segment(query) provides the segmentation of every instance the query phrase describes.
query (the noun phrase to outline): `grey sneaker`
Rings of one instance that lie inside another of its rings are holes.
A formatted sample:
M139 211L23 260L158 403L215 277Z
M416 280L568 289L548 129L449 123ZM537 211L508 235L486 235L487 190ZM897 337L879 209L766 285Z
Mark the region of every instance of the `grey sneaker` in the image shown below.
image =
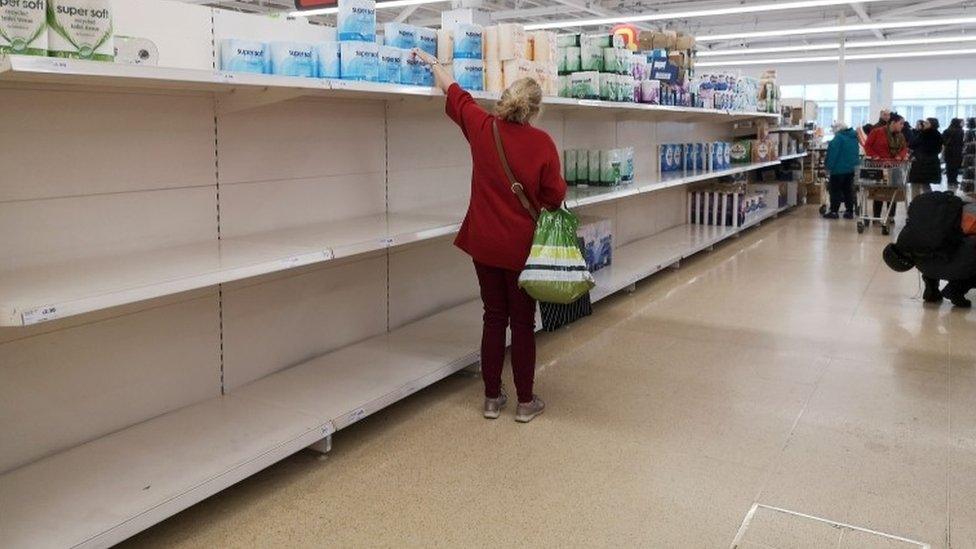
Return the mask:
M542 414L545 408L545 403L539 397L534 395L533 397L533 401L529 403L519 403L517 407L516 421L522 423L528 423L538 416Z
M508 398L503 388L499 397L494 399L485 398L484 409L484 417L488 419L497 419L500 415L501 409L506 405Z

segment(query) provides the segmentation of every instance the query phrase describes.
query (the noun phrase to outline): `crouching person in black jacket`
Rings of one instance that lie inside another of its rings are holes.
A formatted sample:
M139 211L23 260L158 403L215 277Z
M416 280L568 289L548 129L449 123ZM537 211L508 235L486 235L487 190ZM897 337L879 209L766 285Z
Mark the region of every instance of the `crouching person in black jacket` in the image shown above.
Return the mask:
M905 272L915 267L921 272L925 287L923 298L927 303L941 303L944 298L950 300L955 307L970 308L973 303L965 297L971 289L976 288L976 236L965 238L948 260L925 258L919 258L918 263L910 254L903 251L894 243L890 244L884 249L883 256L886 264L897 272ZM940 289L940 280L947 280L945 287Z

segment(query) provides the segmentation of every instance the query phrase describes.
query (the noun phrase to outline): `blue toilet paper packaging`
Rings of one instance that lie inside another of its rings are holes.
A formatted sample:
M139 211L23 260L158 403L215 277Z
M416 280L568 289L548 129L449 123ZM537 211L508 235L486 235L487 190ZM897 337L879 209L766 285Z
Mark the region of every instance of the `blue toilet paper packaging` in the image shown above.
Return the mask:
M261 42L233 39L224 39L220 41L221 63L221 70L234 72L263 73L270 73L270 58L267 45Z
M272 42L270 46L271 58L271 73L277 75L307 77L316 77L318 73L318 65L315 54L315 50L312 44L296 42Z
M340 43L341 78L345 80L354 80L374 82L378 81L379 75L379 46L373 41L366 42L358 41L346 41Z
M438 56L437 47L437 30L421 27L415 27L416 35L416 46L427 53L434 56Z
M420 59L410 52L404 52L401 61L401 78L400 83L407 85L422 85L423 77L423 63Z
M400 48L386 45L388 46L379 46L379 82L401 84L401 67L403 63L404 50Z
M480 25L468 24L458 24L454 30L454 59L481 59L483 54L483 29Z
M318 69L318 77L323 78L332 78L336 79L341 77L340 42L323 42L315 44L315 50Z
M339 41L361 41L376 42L376 25L375 2L371 0L338 0L337 33Z
M470 91L482 91L484 88L484 62L479 59L463 59L455 58L453 64L454 78L463 89Z
M417 46L417 27L403 23L389 22L384 24L384 42L385 46L394 47L404 49L411 49Z

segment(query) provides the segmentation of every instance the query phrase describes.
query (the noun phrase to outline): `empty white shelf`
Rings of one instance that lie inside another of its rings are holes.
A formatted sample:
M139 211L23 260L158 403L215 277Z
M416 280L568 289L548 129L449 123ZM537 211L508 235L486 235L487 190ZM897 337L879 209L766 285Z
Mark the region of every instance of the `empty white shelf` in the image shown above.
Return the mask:
M802 153L797 153L786 155L780 157L780 161L784 161L789 160L803 158L809 154L806 152L800 152Z
M225 396L175 411L0 475L0 547L24 548L108 547L196 503L327 436L332 427L313 417L291 410L235 396Z
M162 520L353 423L477 361L481 334L481 301L472 301L258 380L226 396L184 408L27 465L0 476L0 547L107 547Z
M256 105L307 95L312 95L369 99L394 99L435 97L444 95L439 91L426 87L229 72L215 70L183 69L16 55L2 55L0 59L0 81L51 84L69 86L96 86L158 91L170 90L233 93L236 99L240 92L253 92ZM735 120L751 118L779 118L779 115L749 111L727 111L712 109L598 101L553 97L545 97L543 103L556 109L603 110L614 113L635 113L654 118L698 120ZM474 96L483 100L496 100L498 95L485 92L474 92ZM241 108L245 108L249 103L243 100Z

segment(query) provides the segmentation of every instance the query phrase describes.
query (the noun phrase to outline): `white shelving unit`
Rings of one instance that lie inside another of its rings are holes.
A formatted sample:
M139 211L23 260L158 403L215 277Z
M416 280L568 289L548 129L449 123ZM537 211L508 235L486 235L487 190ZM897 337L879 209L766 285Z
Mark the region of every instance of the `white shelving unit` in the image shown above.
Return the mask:
M441 94L426 88L229 73L209 69L214 45L222 36L260 39L299 24L162 0L129 0L116 4L116 32L150 38L160 46L162 67L0 55L0 160L18 172L0 184L0 327L0 547L103 547L116 543L478 360L481 313L469 259L450 247L467 203L470 167L466 144L444 115ZM613 217L618 244L613 266L598 273L597 301L743 230L685 225L686 185L776 165L778 161L707 173L655 174L657 143L723 139L734 121L779 117L761 113L548 98L542 125L562 148L635 146L639 181L617 188L573 189L567 204L586 213Z

